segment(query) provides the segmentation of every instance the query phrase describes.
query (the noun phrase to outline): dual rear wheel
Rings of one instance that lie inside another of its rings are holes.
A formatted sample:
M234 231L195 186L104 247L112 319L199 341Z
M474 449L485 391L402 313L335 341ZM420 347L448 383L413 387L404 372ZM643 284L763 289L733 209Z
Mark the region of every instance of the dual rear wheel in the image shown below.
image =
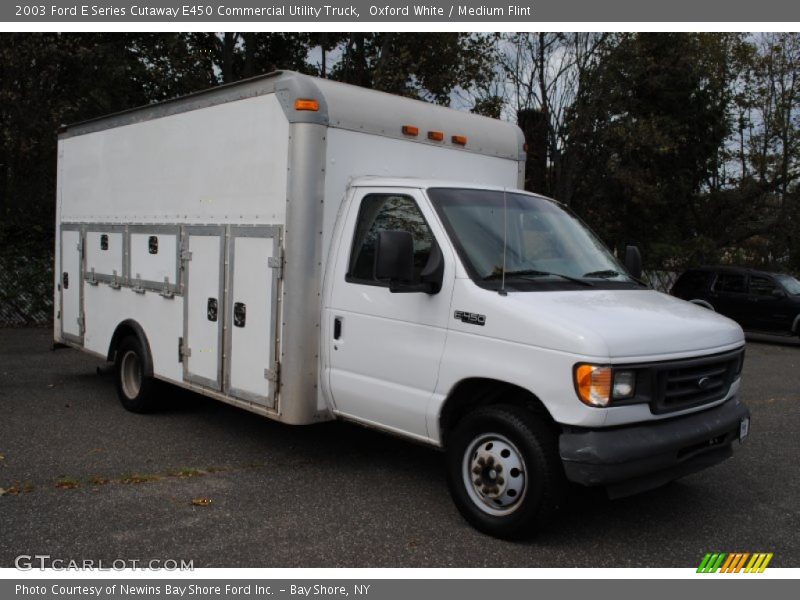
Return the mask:
M138 337L131 335L124 338L117 347L115 358L115 379L117 394L124 408L132 412L139 413L151 412L155 406L155 389L158 381L146 374L146 364L147 356Z

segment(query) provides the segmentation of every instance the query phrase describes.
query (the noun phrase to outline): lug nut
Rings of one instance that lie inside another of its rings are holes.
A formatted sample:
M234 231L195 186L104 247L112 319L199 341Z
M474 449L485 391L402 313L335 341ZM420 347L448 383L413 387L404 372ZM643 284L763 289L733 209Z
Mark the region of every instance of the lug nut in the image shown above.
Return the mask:
M502 477L498 477L497 479L497 483L498 485L502 485L504 483L504 479Z
M495 471L498 473L502 472L503 469L501 464L499 462L495 467Z
M489 466L493 465L495 461L493 456L489 456L486 462Z
M476 465L472 470L472 473L476 475L480 475L481 471L481 469L480 467Z

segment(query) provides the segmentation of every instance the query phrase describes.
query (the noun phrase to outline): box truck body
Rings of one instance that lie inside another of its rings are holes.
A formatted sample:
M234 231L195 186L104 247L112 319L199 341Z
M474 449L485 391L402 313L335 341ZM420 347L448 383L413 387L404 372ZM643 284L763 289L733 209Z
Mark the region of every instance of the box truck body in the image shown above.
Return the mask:
M529 530L554 507L564 479L629 494L727 458L733 440L745 435L749 416L737 398L743 351L742 330L725 318L645 288L634 280L579 222L549 200L522 192L525 156L522 135L515 125L286 71L277 73L64 128L58 142L55 340L115 362L119 398L132 411L153 407L155 379L178 385L292 425L344 418L448 449L451 491L464 516L481 529L506 538ZM541 457L524 440L523 429L539 442ZM634 390L615 402L610 387ZM538 252L538 271L524 261ZM580 277L564 273L572 268L588 271Z

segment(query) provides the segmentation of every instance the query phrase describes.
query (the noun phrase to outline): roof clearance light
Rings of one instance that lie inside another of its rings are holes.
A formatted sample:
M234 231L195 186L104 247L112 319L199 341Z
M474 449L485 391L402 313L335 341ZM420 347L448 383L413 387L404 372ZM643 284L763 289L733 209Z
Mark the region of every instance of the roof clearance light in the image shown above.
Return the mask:
M296 99L294 105L295 111L319 111L319 104L317 100L311 99Z
M409 125L403 125L402 128L402 132L404 135L417 137L419 133L419 131L418 127L413 126Z
M428 131L427 136L428 139L430 140L439 142L444 140L444 136L443 132L437 131Z
M451 139L452 143L457 145L466 146L467 142L467 137L465 136L457 135L453 135Z

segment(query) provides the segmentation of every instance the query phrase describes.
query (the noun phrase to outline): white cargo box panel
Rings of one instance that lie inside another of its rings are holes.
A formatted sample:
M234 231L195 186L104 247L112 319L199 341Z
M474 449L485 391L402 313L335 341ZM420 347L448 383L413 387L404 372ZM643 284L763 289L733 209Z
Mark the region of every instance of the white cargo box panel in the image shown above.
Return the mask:
M285 216L287 170L288 165L289 123L275 95L271 94L152 118L73 135L68 131L63 137L61 222L146 223L264 223L283 223ZM141 110L162 110L158 106ZM109 123L120 117L111 116Z

